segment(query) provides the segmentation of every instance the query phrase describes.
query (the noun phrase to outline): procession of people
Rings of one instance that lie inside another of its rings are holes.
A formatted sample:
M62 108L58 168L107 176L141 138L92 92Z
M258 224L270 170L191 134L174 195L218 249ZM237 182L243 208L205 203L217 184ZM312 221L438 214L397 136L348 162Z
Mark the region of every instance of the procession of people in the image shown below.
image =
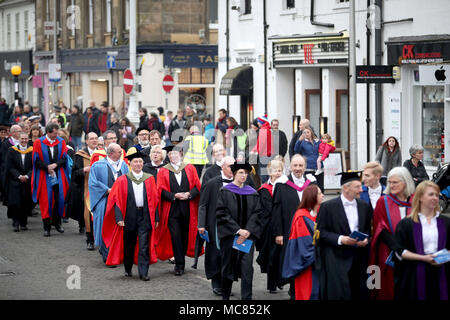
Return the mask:
M63 117L58 109L57 116L46 125L41 136L32 138L30 120L18 118L16 123L2 126L7 131L0 148L1 197L11 220L13 232L27 232L27 221L39 207L45 237L52 237L52 227L62 235L65 231L63 225L69 217L77 222L79 233L86 235L86 250L98 250L106 267L124 265L124 277L133 277L132 266L136 263L139 279L149 281L152 276L151 265L160 261L174 261L173 275L180 277L187 271L186 256L194 259L194 269L203 254L205 278L211 281L211 294L230 300L234 281L240 281L241 300L252 300L254 268L258 266L267 277L267 290L275 295L279 290L288 290L291 300L367 300L371 299L448 300L450 284L450 264L436 258L450 254L450 219L439 211L439 187L423 173L419 174L421 145L410 149L412 160L401 167L398 141L391 136L381 148L376 160L365 165L363 171L340 172L341 195L324 202L324 161L335 148L329 133L319 139L307 119L302 119L299 129L288 146L285 133L278 129L278 120L262 115L253 122L259 127L245 131L221 108L216 128L207 130L205 124L211 122L211 116L200 117L190 110L188 115L180 108L175 118L167 123L155 114L151 120L146 120L147 109L143 108L139 127L133 131L117 125L117 113L110 116L106 102L99 111L93 104L82 119L78 106L73 106L74 116ZM65 139L59 129L75 127L74 121L85 133L83 141L72 135ZM42 115L37 113L29 118L40 122ZM99 147L99 137L103 137L104 145ZM369 284L371 276L380 281ZM388 158L395 151L395 161Z

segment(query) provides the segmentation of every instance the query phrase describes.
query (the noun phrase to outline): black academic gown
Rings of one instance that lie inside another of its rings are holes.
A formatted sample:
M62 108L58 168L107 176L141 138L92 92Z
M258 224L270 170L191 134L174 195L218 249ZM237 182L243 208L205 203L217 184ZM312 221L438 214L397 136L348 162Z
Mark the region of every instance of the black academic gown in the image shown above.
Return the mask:
M151 161L149 162L144 164L143 171L146 173L151 174L155 179L155 183L157 180L157 176L159 169L166 165L167 164L163 162L158 166L154 166Z
M6 188L5 190L6 177L6 159L8 152L8 150L14 145L10 143L10 138L6 138L2 143L0 147L0 153L1 157L0 162L0 180L2 191L3 189L5 193L7 193ZM7 205L7 199L5 196L4 201L4 205Z
M22 213L26 216L30 213L33 203L31 195L32 158L32 152L28 152L25 156L25 160L23 164L22 157L20 153L12 148L10 148L6 156L5 163L5 189L8 208L15 208L15 210L23 211ZM26 182L22 182L17 178L21 175L26 175L30 178ZM12 212L8 211L8 218L12 218Z
M221 167L216 164L213 164L213 165L206 169L203 175L202 180L202 184L205 183L206 183L213 178L221 175Z
M218 237L220 241L220 246L222 261L222 278L226 278L232 281L237 281L241 274L240 261L245 253L232 248L233 241L237 231L240 229L245 229L249 231L250 235L249 239L255 241L261 236L261 219L262 211L258 193L256 192L250 195L239 195L230 191L223 187L220 191L218 196L216 212L217 226Z
M441 299L441 292L449 296L450 292L450 263L448 262L440 267L433 266L427 263L403 259L400 261L394 256L395 265L394 270L394 277L395 281L394 292L394 298L397 300L408 300L412 301L422 299L418 295L419 281L422 280L425 287L420 290L426 300L437 300ZM404 249L414 253L420 253L417 249L414 228L417 228L418 223L415 223L412 219L404 218L397 225L395 232L395 237L399 246L397 254L401 255ZM444 248L450 249L450 218L441 215L437 218L438 230L438 251ZM418 276L419 268L423 268L423 276Z
M283 285L289 282L289 279L282 279L281 274L285 253L288 241L293 217L298 208L300 201L297 190L296 190L284 183L277 183L273 191L273 195L272 218L270 222L272 234L272 238L270 252L269 272L274 272L278 274L278 285ZM275 237L283 235L283 245L281 246L275 243ZM292 175L288 175L288 179L293 182Z
M70 185L68 192L66 196L66 216L80 222L84 220L84 193L85 185L84 158L78 154L73 155L73 162L71 178ZM89 156L89 152L86 147L84 150Z
M216 211L219 191L223 187L224 181L221 176L217 176L203 183L201 189L198 216L198 228L205 228L208 232L209 241L205 247L205 272L207 279L210 279L217 275L220 275L221 267L221 259L217 241L216 222ZM196 254L197 252L197 246L204 242L201 238L197 237L196 246Z
M273 246L274 238L270 224L271 219L272 221L272 196L269 191L265 188L261 188L258 192L260 196L261 206L263 211L262 220L262 232L261 237L256 243L256 248L259 252L259 254L256 261L260 266L262 273L267 273L270 260L270 251Z
M317 224L316 228L320 232L319 237L316 241L316 256L315 265L318 271L319 276L320 300L355 300L368 298L368 289L366 283L370 241L368 245L362 248L352 247L345 245L338 245L338 239L340 235L349 236L351 232L342 201L340 197L321 203L316 222ZM363 233L370 235L373 211L372 206L360 199L356 199L358 212L358 230Z

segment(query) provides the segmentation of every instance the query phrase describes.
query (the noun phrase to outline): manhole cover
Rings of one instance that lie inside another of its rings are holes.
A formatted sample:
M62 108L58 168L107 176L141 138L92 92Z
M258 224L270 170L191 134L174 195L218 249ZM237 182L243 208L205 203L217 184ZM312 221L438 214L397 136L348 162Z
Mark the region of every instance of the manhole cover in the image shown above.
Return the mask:
M16 275L15 272L9 271L7 272L0 272L0 276L12 276Z

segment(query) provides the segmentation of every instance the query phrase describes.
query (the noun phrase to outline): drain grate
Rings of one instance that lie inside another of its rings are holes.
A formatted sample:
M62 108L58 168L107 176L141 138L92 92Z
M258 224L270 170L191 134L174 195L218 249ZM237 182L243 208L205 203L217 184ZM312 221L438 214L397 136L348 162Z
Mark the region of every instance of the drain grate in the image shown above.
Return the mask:
M12 276L16 275L16 273L11 271L6 271L8 272L0 272L0 276Z
M11 260L4 256L0 256L0 264L5 264L11 262Z

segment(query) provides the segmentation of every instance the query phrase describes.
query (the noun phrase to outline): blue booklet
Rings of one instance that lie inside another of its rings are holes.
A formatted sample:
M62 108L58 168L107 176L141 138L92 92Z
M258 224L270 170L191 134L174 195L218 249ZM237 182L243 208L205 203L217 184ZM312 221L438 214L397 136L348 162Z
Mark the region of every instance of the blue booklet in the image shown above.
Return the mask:
M390 267L394 268L395 264L393 260L394 251L391 251L385 262L386 265Z
M367 237L368 239L368 235L366 234L355 230L355 231L352 232L349 237L350 237L357 240L358 241L362 241L366 239Z
M199 236L207 242L209 243L209 234L207 230L205 230L203 234L199 233Z
M438 264L442 264L450 261L450 252L446 249L442 249L434 254L434 261Z
M252 240L247 239L241 244L237 244L238 235L236 235L233 242L233 248L248 254L252 246L253 242Z

